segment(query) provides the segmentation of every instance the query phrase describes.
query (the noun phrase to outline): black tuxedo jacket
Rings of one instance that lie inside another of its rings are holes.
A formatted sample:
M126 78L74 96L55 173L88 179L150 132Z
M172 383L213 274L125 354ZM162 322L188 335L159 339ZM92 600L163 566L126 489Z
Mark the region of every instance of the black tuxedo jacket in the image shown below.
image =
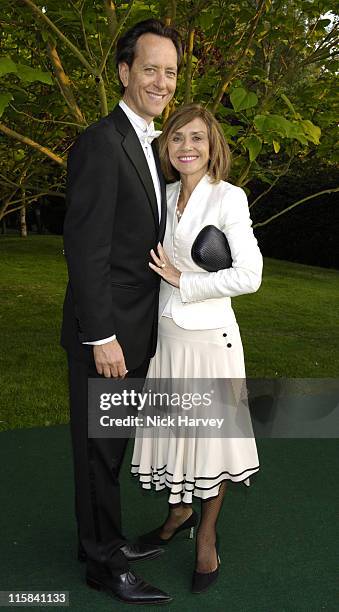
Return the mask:
M99 340L115 334L123 349L127 369L134 369L155 352L157 337L157 327L159 276L149 268L150 250L163 240L166 220L166 191L155 144L152 144L161 185L162 203L162 212L160 225L155 192L149 168L141 145L134 129L122 109L118 105L110 114L85 130L76 141L68 156L67 209L64 226L64 245L68 268L69 278L64 304L61 343L71 355L80 360L93 361L93 347L81 342Z

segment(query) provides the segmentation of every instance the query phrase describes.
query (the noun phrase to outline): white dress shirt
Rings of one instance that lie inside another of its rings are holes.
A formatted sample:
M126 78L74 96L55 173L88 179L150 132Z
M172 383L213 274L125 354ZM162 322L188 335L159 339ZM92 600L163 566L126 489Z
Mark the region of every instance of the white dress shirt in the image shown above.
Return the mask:
M128 118L134 129L138 137L147 161L153 182L158 207L159 223L161 219L161 193L160 184L151 143L154 138L160 135L161 131L154 131L154 122L147 124L146 120L141 117L128 107L128 105L122 100L120 100L119 105ZM103 345L117 338L115 334L109 337L98 341L85 342L82 344L95 345Z

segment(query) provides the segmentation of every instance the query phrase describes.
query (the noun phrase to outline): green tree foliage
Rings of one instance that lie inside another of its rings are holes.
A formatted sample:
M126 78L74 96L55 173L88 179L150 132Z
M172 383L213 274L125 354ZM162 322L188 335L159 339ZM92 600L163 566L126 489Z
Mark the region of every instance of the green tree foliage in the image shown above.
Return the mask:
M274 186L281 176L291 171L294 161L317 157L329 165L336 163L338 154L335 150L335 89L338 66L336 46L338 27L338 0L263 0L161 1L157 2L97 0L2 0L1 19L3 35L0 45L0 134L2 204L0 208L0 218L16 209L34 202L43 194L64 193L67 151L78 133L114 107L120 96L114 63L115 42L122 31L141 19L159 17L177 27L182 35L184 44L184 62L175 99L165 111L163 119L178 105L193 100L211 109L221 123L231 147L233 156L233 182L244 187L254 178L267 184L266 192Z

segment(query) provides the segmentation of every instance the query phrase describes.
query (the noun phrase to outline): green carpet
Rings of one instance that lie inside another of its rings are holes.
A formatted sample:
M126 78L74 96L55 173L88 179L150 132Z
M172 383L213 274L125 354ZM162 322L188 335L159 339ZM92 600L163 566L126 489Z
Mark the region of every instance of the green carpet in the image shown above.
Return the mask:
M1 487L1 590L68 590L70 594L69 610L83 612L140 609L248 612L314 612L338 610L338 601L335 597L338 531L335 521L338 507L338 486L337 481L338 449L337 440L258 440L258 449L261 461L261 469L248 489L243 485L229 485L218 528L221 538L221 561L220 576L216 586L205 594L191 595L189 588L194 559L194 543L180 535L170 545L161 559L140 563L133 566L139 574L175 597L170 606L127 606L104 594L89 590L83 581L84 567L75 560L75 529L73 517L73 485L69 434L67 426L55 426L48 428L12 430L0 433ZM130 444L122 475L123 507L125 533L132 537L159 524L166 515L166 494L141 491L137 482L129 474Z

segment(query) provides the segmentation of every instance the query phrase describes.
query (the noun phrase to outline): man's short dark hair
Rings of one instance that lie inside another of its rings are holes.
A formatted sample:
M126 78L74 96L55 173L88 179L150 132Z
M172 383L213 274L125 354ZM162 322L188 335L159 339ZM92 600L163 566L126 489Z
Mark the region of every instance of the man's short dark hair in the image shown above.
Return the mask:
M126 63L130 69L135 58L135 52L137 40L144 34L150 33L159 36L170 39L173 43L177 52L177 65L179 70L182 60L182 45L180 35L174 27L165 25L164 23L156 19L149 19L137 23L124 33L117 41L116 58L116 65L118 72L118 76L122 90L123 92L125 89L120 79L118 67L120 63Z

